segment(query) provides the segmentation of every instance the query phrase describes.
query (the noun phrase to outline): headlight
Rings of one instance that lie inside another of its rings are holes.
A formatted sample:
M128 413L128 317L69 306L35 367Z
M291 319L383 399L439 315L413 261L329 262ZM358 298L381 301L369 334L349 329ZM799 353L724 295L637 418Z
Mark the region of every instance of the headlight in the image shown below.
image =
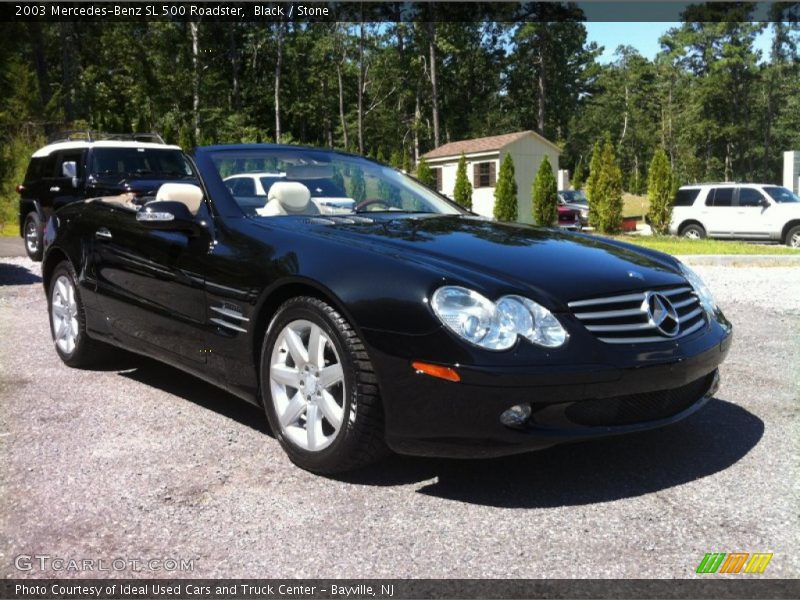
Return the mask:
M504 296L495 303L474 291L458 286L447 286L437 289L431 300L433 311L445 326L463 339L480 347L492 350L506 350L514 345L519 335L535 344L552 348L561 346L566 342L568 335L559 322L550 311L529 299L514 295Z
M683 263L679 263L680 268L684 276L697 294L702 306L710 317L714 316L716 310L718 310L718 306L714 298L709 289L697 273Z

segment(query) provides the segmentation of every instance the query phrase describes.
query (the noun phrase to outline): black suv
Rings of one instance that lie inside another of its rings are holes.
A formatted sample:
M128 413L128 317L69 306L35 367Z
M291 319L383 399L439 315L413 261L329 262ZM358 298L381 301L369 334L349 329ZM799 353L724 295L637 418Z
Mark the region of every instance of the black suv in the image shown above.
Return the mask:
M42 257L42 239L44 226L51 213L66 204L88 198L129 194L144 201L152 199L162 183L178 181L195 184L196 178L192 165L178 146L165 144L161 137L154 133L126 134L101 134L94 132L68 132L59 136L33 154L23 183L16 188L20 195L19 208L20 235L24 238L26 251L31 260L40 261Z

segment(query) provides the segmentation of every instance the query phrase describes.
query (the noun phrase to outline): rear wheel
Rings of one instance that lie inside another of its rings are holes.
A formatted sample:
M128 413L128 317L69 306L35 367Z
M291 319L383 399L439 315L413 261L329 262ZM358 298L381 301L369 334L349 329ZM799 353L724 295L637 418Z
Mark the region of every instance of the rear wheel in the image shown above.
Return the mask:
M789 230L786 236L785 241L787 246L794 248L800 248L800 226L795 226Z
M383 437L383 421L376 377L363 343L347 321L333 307L316 298L299 297L287 301L279 309L270 325L262 348L261 367L262 394L267 415L274 434L292 461L300 467L316 473L327 474L351 470L376 461L386 453Z
M689 224L682 229L681 234L683 237L696 240L703 239L706 237L706 233L703 227L697 224Z
M84 308L73 267L69 262L65 261L56 266L50 282L48 298L51 331L56 351L63 362L71 367L85 367L95 363L99 356L99 343L89 338L86 332L86 324Z
M23 226L25 249L29 258L35 261L42 261L42 255L43 245L41 223L40 218L36 212L30 212L26 217Z

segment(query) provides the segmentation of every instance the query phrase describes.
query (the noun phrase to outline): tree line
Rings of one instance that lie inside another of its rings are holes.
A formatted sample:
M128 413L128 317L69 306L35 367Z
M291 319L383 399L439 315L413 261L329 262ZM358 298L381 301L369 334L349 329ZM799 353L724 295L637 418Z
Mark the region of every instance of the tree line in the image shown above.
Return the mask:
M713 5L688 8L683 23L660 38L661 50L652 61L628 46L620 46L609 65L597 62L602 49L590 42L578 8L565 4L548 6L548 22L503 23L499 22L269 23L200 21L196 22L43 23L0 23L0 140L0 201L6 216L16 202L13 186L19 182L32 150L43 143L46 135L67 127L120 132L157 130L169 141L188 148L200 144L242 142L298 143L351 150L413 172L421 154L445 142L533 128L562 147L561 165L581 179L589 175L593 147L609 141L620 169L620 185L629 192L644 193L655 148L663 148L676 182L715 180L781 181L782 151L800 145L798 25L773 4L770 23L751 23L754 5L738 5L729 20L719 22ZM773 44L765 55L755 48L756 35L769 27Z

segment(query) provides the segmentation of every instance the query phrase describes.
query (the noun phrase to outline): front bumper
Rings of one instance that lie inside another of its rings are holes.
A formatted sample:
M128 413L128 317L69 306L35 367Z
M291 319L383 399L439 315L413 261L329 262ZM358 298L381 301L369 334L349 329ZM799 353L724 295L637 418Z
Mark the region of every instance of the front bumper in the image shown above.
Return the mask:
M719 383L718 367L727 355L731 341L730 329L717 328L713 331L706 331L670 357L660 356L655 360L647 360L645 352L636 354L622 365L607 363L547 364L505 367L482 367L450 364L461 376L461 382L453 383L415 372L403 352L403 343L389 346L393 351L387 353L386 336L367 335L371 356L380 380L386 420L386 442L393 450L402 454L450 457L494 457L540 449L563 443L640 431L674 423L697 411L711 398ZM501 415L513 406L530 406L530 419L518 426L503 425Z

